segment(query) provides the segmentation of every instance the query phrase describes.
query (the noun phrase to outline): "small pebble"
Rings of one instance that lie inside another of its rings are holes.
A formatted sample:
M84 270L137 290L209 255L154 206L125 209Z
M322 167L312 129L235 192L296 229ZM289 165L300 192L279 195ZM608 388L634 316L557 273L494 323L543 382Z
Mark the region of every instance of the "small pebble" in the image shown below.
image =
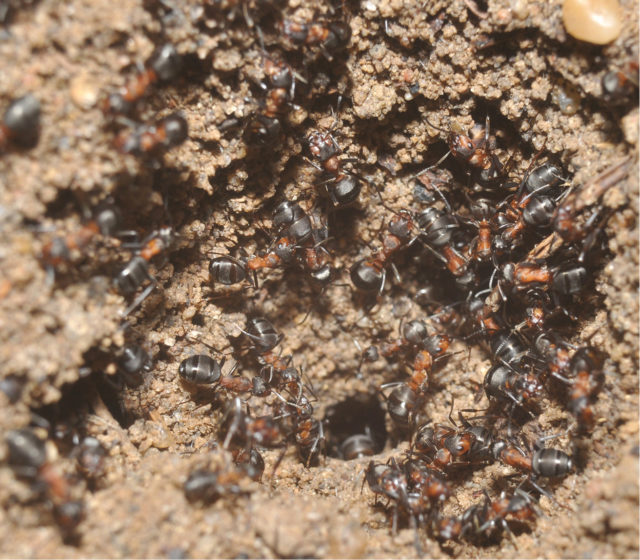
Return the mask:
M97 103L99 92L96 81L86 74L79 74L72 79L70 86L70 95L73 102L79 107L84 109L88 109L92 107Z
M622 12L618 0L565 0L563 7L563 22L568 33L576 39L599 45L603 45L612 42L620 35L622 28Z

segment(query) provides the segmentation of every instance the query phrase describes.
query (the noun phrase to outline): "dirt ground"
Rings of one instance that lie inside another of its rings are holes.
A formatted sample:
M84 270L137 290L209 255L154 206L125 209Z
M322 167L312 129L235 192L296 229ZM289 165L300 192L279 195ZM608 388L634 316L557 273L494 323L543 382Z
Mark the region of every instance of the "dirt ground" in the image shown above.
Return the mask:
M361 484L369 457L346 462L331 456L306 469L291 446L271 483L269 477L280 450L264 451L267 466L262 483L247 481L243 493L206 506L188 503L181 486L194 468L224 462L224 454L215 448L221 409L193 396L178 379L178 365L187 355L211 351L240 361L242 374L255 376L258 368L239 335L247 316L266 315L283 334L282 353L294 355L313 383L317 416L356 393L377 395L376 386L401 376L402 366L383 360L361 366L354 338L364 347L397 334L400 322L429 315L415 294L427 284L438 289L445 276L416 267L417 249L399 264L401 283L391 278L373 311L349 286L348 266L369 252L392 213L380 204L379 189L389 209L419 208L413 175L446 153L445 135L425 121L448 130L454 122L466 128L489 117L502 159L511 157L512 175L521 177L537 150L561 163L575 189L624 158L630 158L629 172L602 199L609 209L607 257L594 270L595 280L574 311L579 316L570 342L595 345L607 353L605 386L596 404L596 429L586 438L560 437L554 445L580 457L575 471L550 487L557 503L541 498L542 516L514 537L492 545L440 544L421 533L425 557L638 558L638 93L615 105L602 98L601 77L638 56L638 3L622 1L625 23L621 36L608 46L592 46L569 37L563 28L561 1L498 0L489 2L384 0L339 3L286 1L98 0L9 2L6 20L0 31L0 110L16 97L31 91L43 104L39 142L31 149L9 149L0 156L0 356L2 378L22 387L17 400L0 391L1 432L28 425L31 410L98 438L108 451L105 474L94 483L76 482L88 510L75 542L64 542L46 507L7 465L5 445L0 446L0 533L2 557L415 557L414 532L406 522L392 536L389 514ZM330 215L328 247L342 276L322 293L297 270L263 273L259 286L211 287L207 263L216 253L253 254L268 247L272 208L285 198L303 200L306 209L330 206L317 186L320 174L308 161L303 140L312 129L332 129L341 148L367 180L356 206ZM113 291L111 279L132 256L119 240L99 238L51 279L37 257L50 236L79 229L88 210L109 196L121 207L125 227L144 235L170 223L178 235L166 258L152 269L160 284L123 325L121 315L129 301ZM137 158L114 149L114 129L99 106L100 97L121 87L157 45L170 40L185 59L181 77L152 89L134 117L146 123L179 109L189 123L189 140L159 158ZM284 57L299 73L294 109L287 115L281 144L256 148L243 141L243 127L266 93L258 86L264 75L257 25L264 34L265 50ZM439 369L426 412L436 423L445 421L453 398L458 409L486 407L473 399L490 363L483 345L456 340L446 363ZM314 48L290 48L276 30L282 18L348 22L353 34L348 48L331 59ZM106 394L95 379L116 376L115 358L125 342L140 342L154 358L142 386ZM458 484L445 510L453 516L481 499L484 487L494 494L512 470L498 463L478 470ZM564 431L572 418L557 399L544 398L540 417L527 428L529 437ZM62 472L74 473L74 458L51 444L52 460ZM388 436L378 463L407 449L407 443ZM481 48L488 35L496 43Z

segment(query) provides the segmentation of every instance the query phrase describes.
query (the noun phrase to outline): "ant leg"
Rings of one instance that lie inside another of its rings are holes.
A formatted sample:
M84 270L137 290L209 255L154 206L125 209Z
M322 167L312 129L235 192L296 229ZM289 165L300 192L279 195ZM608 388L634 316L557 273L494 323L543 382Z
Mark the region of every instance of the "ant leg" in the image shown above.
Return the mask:
M287 451L289 446L287 442L285 442L282 451L279 455L275 463L271 474L270 481L270 487L274 490L275 476L277 471Z
M154 278L150 277L152 282L138 297L136 297L129 307L126 308L122 313L121 317L126 317L142 303L151 293L155 289L157 282Z
M447 153L434 164L420 171L416 174L410 176L410 179L415 179L419 177L428 171L439 166L451 153L449 150ZM443 130L436 127L434 125L429 124L434 128L438 128L438 130Z

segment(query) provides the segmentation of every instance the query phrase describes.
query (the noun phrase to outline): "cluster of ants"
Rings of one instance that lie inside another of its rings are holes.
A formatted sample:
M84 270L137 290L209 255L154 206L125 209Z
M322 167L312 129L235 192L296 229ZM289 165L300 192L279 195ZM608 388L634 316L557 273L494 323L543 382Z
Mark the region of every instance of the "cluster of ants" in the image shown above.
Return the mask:
M397 279L401 252L415 251L442 283L451 286L447 294L426 288L419 293L431 319L410 321L400 327L400 336L364 350L360 366L384 358L409 363L409 377L382 384L378 389L397 434L410 443L405 454L382 463L370 461L364 478L371 491L391 504L394 532L401 515L416 528L416 547L420 527L437 540L493 542L504 532L513 537L510 523L531 521L539 512L536 495L552 496L542 482L567 475L575 467L571 455L543 443L564 434L545 435L530 444L519 429L537 416L542 397L562 400L574 420L565 434L588 435L596 423L595 405L604 382L605 356L594 346L575 347L566 340L575 320L570 309L588 285L601 248L607 214L598 203L606 191L625 175L629 162L620 162L577 191L570 189L562 167L551 161L537 163L543 153L536 154L522 178L515 178L500 157L487 121L468 130L442 130L449 154L464 171L468 181L463 199L448 187L449 178L438 163L416 176L430 203L418 209L393 210L383 200L384 190L361 177L344 157L331 131L314 130L306 138L308 161L323 173L322 182L333 210L357 204L363 183L368 182L392 216L379 240L379 249L355 261L347 270L352 287L374 305L382 296L390 272ZM222 372L225 363L203 353L182 360L176 372L186 388L195 392L207 391L222 403L217 445L231 454L236 467L223 470L197 469L183 485L187 500L212 502L225 495L242 493L238 482L244 475L259 482L266 466L259 449L281 448L274 474L289 446L295 446L304 465L312 466L325 450L325 422L313 415L314 388L290 357L276 352L283 337L266 317L256 316L241 330L258 362L258 374L252 378ZM215 255L208 265L213 287L247 283L258 287L258 274L277 268L296 268L325 291L341 274L333 265L328 227L297 201L283 200L272 215L272 242L267 250L252 256ZM139 124L129 119L154 86L171 81L181 72L181 58L172 44L166 44L155 50L140 72L118 92L105 96L101 105L119 152L152 159L187 140L188 130L185 118L176 112L152 124ZM52 277L98 236L118 238L134 255L112 281L119 292L130 297L148 284L123 312L124 317L136 310L157 284L149 269L152 259L169 251L175 232L166 226L139 240L136 232L122 230L120 210L107 200L78 231L45 241L39 258ZM455 422L451 403L450 424L434 424L424 416L436 367L446 361L452 340L476 341L485 346L492 360L481 387L489 402L488 410L471 418L468 410L459 410ZM38 427L28 427L8 433L9 463L16 473L37 485L65 534L72 535L84 514L84 506L50 460ZM297 72L283 60L266 53L261 34L265 97L242 130L248 145L271 146L283 136L285 114L294 106ZM481 502L456 515L444 515L443 508L453 491L453 481L468 472L498 461L526 476L515 489L492 498L486 491ZM278 32L293 46L316 50L329 60L350 44L350 25L339 21L303 22L283 19ZM30 94L11 103L0 124L0 149L36 142L41 104ZM137 387L151 367L151 356L138 344L126 344L118 360L118 380L131 387ZM96 439L75 436L71 439L80 472L93 481L101 476L106 451ZM351 435L339 443L339 454L345 461L375 455L378 447L371 432ZM607 96L622 95L633 86L612 72L602 79ZM260 415L246 403L253 396L264 403Z

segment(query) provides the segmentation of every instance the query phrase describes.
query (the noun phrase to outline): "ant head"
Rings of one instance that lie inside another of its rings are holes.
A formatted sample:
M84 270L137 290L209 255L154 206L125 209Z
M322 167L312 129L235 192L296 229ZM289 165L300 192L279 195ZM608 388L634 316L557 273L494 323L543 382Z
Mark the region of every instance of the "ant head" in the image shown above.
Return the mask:
M488 220L496 213L496 209L492 203L492 202L487 199L479 199L470 204L470 210L473 216L477 220Z
M312 131L307 138L310 153L321 162L325 162L332 157L336 156L339 152L339 147L330 132Z

